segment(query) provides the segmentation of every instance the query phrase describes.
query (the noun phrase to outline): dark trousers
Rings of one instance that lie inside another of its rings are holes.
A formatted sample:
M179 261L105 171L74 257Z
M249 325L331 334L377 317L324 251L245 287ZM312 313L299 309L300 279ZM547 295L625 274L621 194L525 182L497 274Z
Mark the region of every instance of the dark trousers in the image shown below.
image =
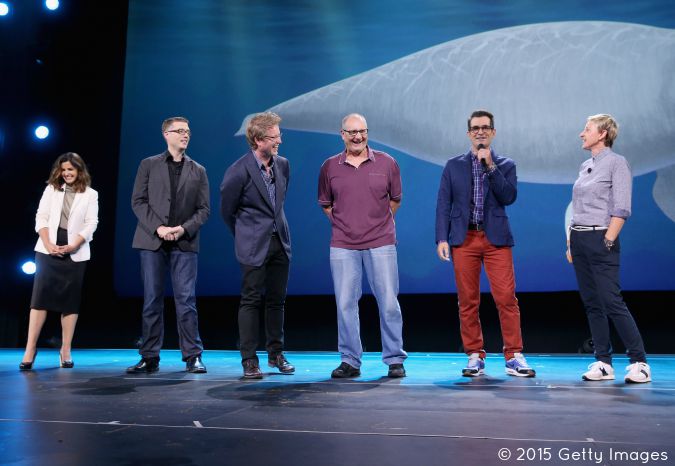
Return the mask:
M156 251L144 250L140 251L142 277L144 286L143 323L143 343L139 351L143 358L158 358L163 341L164 331L163 315L164 311L164 293L167 270L170 274L176 310L179 344L184 362L191 357L201 355L203 347L198 328L198 316L196 306L195 286L197 277L198 255L193 252L184 252L177 248L168 250L161 248Z
M580 295L585 307L593 341L596 359L611 365L611 349L609 321L611 320L625 347L631 363L646 362L643 341L636 324L622 297L619 282L620 243L618 238L609 252L603 242L605 230L579 232L571 230L570 249L577 278Z
M271 238L268 253L262 266L256 267L241 264L242 276L241 296L238 314L238 318L240 341L240 349L242 360L251 359L257 359L256 353L259 339L259 314L264 302L265 317L266 349L270 356L283 352L284 331L283 333L284 311L289 270L289 260L278 237L274 234Z

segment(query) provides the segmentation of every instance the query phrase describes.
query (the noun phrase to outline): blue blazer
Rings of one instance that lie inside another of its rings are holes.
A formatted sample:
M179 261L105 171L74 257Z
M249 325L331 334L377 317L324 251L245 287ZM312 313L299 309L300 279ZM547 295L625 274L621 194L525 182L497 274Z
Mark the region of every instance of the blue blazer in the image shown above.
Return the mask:
M472 198L472 181L471 152L449 159L444 168L438 193L436 213L436 242L447 241L452 246L460 246L466 238L469 223ZM484 177L483 185L484 199L484 228L488 240L495 246L513 246L514 242L505 208L517 199L517 185L516 166L513 160L498 155L491 151L491 157L498 169Z
M290 232L283 207L289 181L290 173L288 159L276 155L273 169L276 193L275 209L273 207L254 154L251 150L231 165L227 170L220 186L221 200L221 214L226 224L234 236L236 258L242 265L261 266L266 258L275 221L278 235L290 261L291 255Z

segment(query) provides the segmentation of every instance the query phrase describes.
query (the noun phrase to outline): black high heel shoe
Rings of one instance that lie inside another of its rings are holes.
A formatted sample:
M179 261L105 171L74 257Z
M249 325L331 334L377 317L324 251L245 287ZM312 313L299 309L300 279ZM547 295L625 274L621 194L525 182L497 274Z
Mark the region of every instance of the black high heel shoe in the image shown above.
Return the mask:
M33 365L35 361L38 352L36 348L36 350L34 354L33 360L29 362L24 362L22 361L19 366L19 370L22 371L28 371L32 370Z
M59 352L60 366L61 368L65 368L70 369L74 367L74 363L72 359L70 360L65 360L65 362L62 358L61 352Z

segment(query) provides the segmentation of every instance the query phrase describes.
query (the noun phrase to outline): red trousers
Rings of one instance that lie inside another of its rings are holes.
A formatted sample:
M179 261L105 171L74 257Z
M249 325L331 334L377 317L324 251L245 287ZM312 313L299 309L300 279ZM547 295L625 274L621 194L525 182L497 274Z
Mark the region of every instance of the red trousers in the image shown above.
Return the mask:
M458 294L461 335L466 354L479 353L483 359L485 354L482 330L479 315L480 293L480 278L481 264L484 264L492 295L498 310L502 335L504 356L508 360L516 353L522 352L523 345L520 324L520 315L518 303L515 293L515 281L512 252L511 247L496 247L489 242L484 231L475 231L469 230L462 246L451 247L451 251Z

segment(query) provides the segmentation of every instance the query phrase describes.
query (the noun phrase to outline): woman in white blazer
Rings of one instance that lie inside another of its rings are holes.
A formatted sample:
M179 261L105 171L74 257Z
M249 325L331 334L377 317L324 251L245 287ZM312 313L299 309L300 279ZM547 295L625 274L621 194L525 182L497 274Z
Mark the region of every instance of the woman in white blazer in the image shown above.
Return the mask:
M36 245L36 269L33 288L26 349L19 370L32 370L37 352L37 342L48 311L61 312L62 342L60 353L60 367L72 368L71 346L80 306L82 285L87 262L90 258L90 243L98 222L98 193L90 187L91 178L83 159L76 153L68 152L58 157L53 166L37 210L35 231L40 235Z

